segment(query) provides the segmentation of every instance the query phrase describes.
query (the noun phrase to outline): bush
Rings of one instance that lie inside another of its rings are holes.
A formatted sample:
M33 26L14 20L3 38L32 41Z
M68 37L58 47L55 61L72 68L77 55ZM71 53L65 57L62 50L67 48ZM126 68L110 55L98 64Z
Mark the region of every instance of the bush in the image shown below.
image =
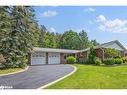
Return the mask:
M111 58L107 58L109 59L104 59L103 62L105 65L114 65L115 63L115 59Z
M127 63L127 56L125 57L122 58L123 63Z
M100 65L102 63L100 59L96 57L95 60L95 65Z
M19 68L23 68L23 69L28 65L25 63L20 63L19 66Z
M116 56L113 58L121 58L121 56Z
M77 62L76 61L76 58L74 56L70 56L66 58L66 62L70 64L73 63Z
M115 59L115 64L122 64L123 63L122 59L118 58Z
M118 50L110 48L105 48L104 50L107 57L107 58L111 58L115 57L119 55Z

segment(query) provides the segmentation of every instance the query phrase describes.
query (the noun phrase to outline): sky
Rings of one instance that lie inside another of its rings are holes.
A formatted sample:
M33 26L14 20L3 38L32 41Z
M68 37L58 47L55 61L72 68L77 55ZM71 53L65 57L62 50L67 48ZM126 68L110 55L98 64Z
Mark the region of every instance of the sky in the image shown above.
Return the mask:
M115 40L119 40L127 49L127 7L123 6L113 6L115 7L107 6L36 6L35 8L34 6L35 12L35 14L39 24L41 25L45 25L48 30L52 32L64 33L65 31L70 30L70 29L75 31L76 32L80 32L83 28L87 33L90 41L91 40L96 39L99 43L103 43Z

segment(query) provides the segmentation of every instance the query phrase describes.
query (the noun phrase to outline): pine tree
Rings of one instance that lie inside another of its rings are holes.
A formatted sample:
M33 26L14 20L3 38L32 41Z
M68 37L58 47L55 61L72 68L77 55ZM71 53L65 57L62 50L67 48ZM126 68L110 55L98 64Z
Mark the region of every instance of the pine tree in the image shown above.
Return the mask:
M1 20L3 17L1 16L3 16L8 20L3 21L1 24L2 29L6 31L1 34L5 33L4 34L6 33L6 35L4 35L4 38L1 38L1 44L0 48L2 49L0 51L3 55L5 59L6 57L6 63L3 65L6 67L24 67L24 63L26 63L26 57L27 53L29 53L32 49L32 47L37 45L39 32L38 31L38 26L36 20L35 21L34 11L32 7L14 6L10 7L1 7L0 9L5 15L0 16ZM7 25L3 25L7 22L10 24L8 24L9 26L7 30Z

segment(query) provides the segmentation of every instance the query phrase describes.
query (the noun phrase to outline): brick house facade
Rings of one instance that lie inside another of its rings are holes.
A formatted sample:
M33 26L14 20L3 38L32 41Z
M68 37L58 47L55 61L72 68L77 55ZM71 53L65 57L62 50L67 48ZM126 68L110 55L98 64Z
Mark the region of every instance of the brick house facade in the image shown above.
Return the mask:
M66 62L66 57L71 55L75 56L78 60L81 59L84 61L86 61L88 58L88 56L90 48L89 48L82 50L73 50L63 49L59 49L43 48L35 48L34 51L37 52L37 55L34 55L30 54L29 56L29 60L30 64L32 59L33 64L36 63L37 60L38 64L39 64L38 60L40 60L40 63L49 64L54 64L56 63L52 63L55 61L58 65L58 63L61 64L65 64ZM121 45L119 41L115 40L117 41L113 41L106 43L96 46L93 47L95 51L97 57L99 57L102 61L105 58L107 58L107 56L104 52L104 48L113 48L119 51L119 52L122 58L123 57L126 55L127 57L127 52L125 55L126 48L125 48ZM43 60L40 59L42 58ZM40 55L39 53L40 51Z

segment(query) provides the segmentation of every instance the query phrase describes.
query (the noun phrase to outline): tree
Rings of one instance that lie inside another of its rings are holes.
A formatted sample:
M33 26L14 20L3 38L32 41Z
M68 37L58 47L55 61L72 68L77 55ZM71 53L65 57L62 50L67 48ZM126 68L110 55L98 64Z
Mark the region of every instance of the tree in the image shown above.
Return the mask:
M39 28L40 33L39 37L38 44L39 47L43 47L43 42L46 35L47 30L45 26L43 25L42 24Z
M61 38L60 44L60 48L67 49L80 49L80 40L77 33L71 30L65 32L64 33Z
M95 46L99 45L99 43L95 40L91 40L90 43L90 45Z
M0 51L5 59L6 59L6 62L5 67L16 67L21 66L21 64L25 63L25 59L28 52L29 53L32 49L32 47L37 45L38 37L38 26L35 19L34 12L33 8L31 7L13 6L9 7L0 7L0 10L3 14L0 15L0 19L4 19L3 18L6 20L2 20L2 22L0 26L1 31L0 32L3 34L5 34L4 37L0 37L1 38L0 45Z
M60 42L62 35L58 33L56 33L54 39L55 37L56 48L60 48Z
M56 48L55 34L52 32L53 33L47 32L46 33L44 36L42 43L42 47L47 48Z
M39 39L38 43L39 47L48 48L59 48L60 46L60 44L61 34L48 31L44 25L41 25L40 28L40 32Z
M89 42L87 34L83 29L79 34L79 36L81 43L81 49L84 49L88 47L89 46Z

